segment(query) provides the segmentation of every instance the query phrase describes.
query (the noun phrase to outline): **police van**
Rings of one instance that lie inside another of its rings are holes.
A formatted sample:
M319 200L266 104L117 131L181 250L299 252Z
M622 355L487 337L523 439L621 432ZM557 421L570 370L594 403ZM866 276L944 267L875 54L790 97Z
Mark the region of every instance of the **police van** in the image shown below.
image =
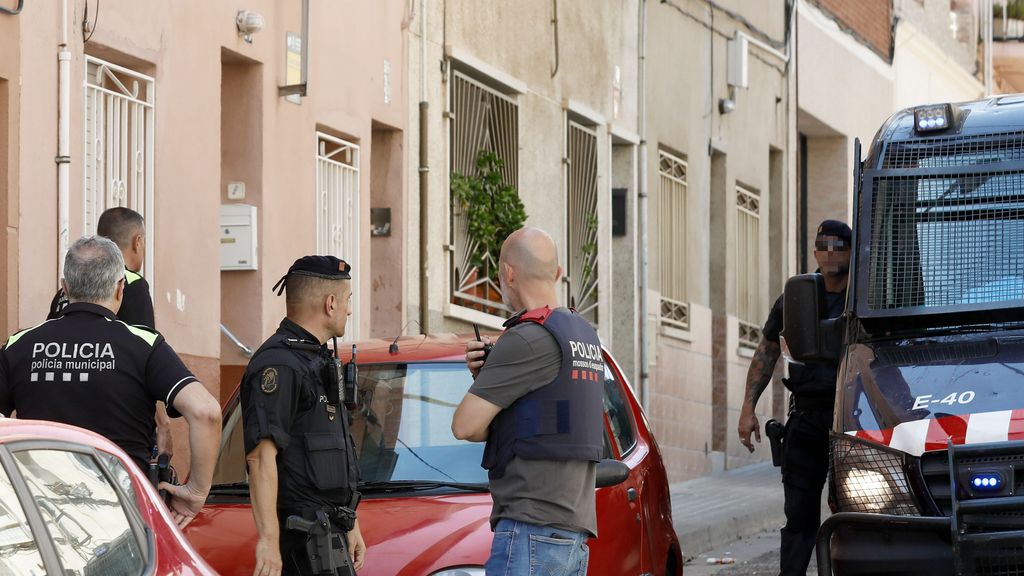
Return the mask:
M835 514L822 523L817 546L819 574L1024 575L1024 94L963 103L922 106L897 112L879 129L863 162L859 141L855 145L855 221L848 296L843 316L825 321L823 278L813 274L794 277L786 284L783 339L792 360L839 362L834 425L830 440L829 502Z

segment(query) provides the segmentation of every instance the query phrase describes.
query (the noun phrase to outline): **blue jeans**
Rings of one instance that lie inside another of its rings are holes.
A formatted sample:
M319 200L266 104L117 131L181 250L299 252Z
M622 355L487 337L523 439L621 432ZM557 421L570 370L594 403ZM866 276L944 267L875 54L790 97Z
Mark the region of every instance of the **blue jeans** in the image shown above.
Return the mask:
M569 531L548 526L541 526L503 518L499 520L495 528L490 556L485 565L486 576L586 576L590 550L586 544L587 534Z

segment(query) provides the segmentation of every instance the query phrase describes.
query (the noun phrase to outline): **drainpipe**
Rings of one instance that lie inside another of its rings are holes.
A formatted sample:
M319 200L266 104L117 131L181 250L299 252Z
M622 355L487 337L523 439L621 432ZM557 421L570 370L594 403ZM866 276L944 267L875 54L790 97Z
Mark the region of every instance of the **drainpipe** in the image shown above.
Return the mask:
M645 80L646 24L646 0L639 0L638 87L637 93L638 101L639 166L638 177L638 230L640 238L639 303L640 380L641 403L646 413L649 408L649 371L648 312L648 258L649 252L648 229L648 160L646 134Z
M429 184L428 125L429 104L427 98L426 78L427 72L426 49L427 40L426 35L426 0L420 0L420 31L421 35L420 56L421 63L420 74L419 133L419 245L420 275L420 318L419 322L422 333L429 334L429 274L430 268L428 262L428 211L427 207Z
M70 72L71 54L68 48L68 0L61 0L61 41L59 45L58 56L59 71L58 80L59 105L58 112L58 148L55 160L57 165L58 211L58 266L57 275L58 281L62 277L64 261L69 244L69 212L70 152L69 148L70 138Z

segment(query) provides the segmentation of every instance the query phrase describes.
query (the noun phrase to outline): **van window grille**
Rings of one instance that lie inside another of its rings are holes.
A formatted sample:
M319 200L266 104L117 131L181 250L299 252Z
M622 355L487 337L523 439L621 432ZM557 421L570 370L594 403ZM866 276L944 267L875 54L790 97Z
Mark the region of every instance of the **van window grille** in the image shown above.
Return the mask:
M882 169L901 169L925 167L953 167L1024 159L1024 132L1009 132L1003 134L918 140L892 142L887 146L883 162Z
M474 177L478 175L476 162L481 150L493 153L504 162L501 170L502 184L518 188L518 105L515 97L504 94L458 71L453 71L450 83L450 131L449 136L450 172ZM469 211L452 197L449 246L451 283L450 302L499 316L508 316L508 311L501 299L500 288L496 279L498 254L496 249L491 253L469 234ZM478 267L473 261L483 262Z
M976 174L953 176L876 177L871 209L872 215L868 288L868 306L874 310L914 307L943 307L1024 300L1024 172L980 172ZM927 168L948 165L952 160L948 157L921 159L920 167ZM960 153L960 162L967 162L969 156L987 164L991 158L987 153Z

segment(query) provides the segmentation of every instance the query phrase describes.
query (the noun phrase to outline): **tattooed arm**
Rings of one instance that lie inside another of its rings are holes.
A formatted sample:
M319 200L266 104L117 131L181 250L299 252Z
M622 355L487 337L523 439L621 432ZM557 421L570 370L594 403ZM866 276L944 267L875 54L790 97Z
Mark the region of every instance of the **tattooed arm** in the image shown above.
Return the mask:
M757 442L761 443L761 438L758 419L755 414L755 407L761 395L770 382L777 361L781 354L780 344L769 340L762 337L761 341L752 358L747 375L743 402L739 419L738 430L740 441L751 453L755 450L750 438L752 432Z

